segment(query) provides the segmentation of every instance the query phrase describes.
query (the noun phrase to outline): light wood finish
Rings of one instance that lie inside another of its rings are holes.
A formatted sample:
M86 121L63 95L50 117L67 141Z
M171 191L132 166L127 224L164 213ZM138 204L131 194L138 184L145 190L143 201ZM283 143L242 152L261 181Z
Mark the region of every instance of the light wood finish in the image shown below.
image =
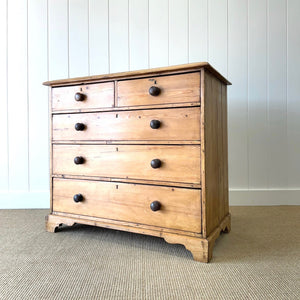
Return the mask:
M175 144L179 141L200 141L200 132L199 128L200 116L199 108L177 108L170 110L163 109L115 112L106 112L83 114L61 114L53 116L53 141L84 141L88 140L99 141L116 141L123 140L128 141L132 140L137 141L174 141ZM159 120L162 125L157 129L151 129L150 124L151 120ZM82 131L76 131L74 127L76 123L83 123L87 128Z
M229 233L231 229L231 216L227 215L219 224L207 239L192 237L188 237L184 235L176 236L172 234L164 234L163 236L165 240L169 243L176 244L183 244L187 250L188 250L192 253L194 260L207 263L211 260L213 252L213 248L216 240L219 236L221 232Z
M140 229L145 230L144 234L148 234L147 232L151 230L153 231L157 231L171 233L184 235L188 236L201 238L203 234L195 232L187 231L186 231L164 227L150 225L148 224L134 223L130 223L127 221L123 221L111 219L103 218L88 216L89 217L82 215L76 215L63 212L52 212L52 215L59 216L57 217L75 218L80 220L84 220L81 222L76 222L79 223L86 222L87 217L89 221L96 222L99 224L101 222L107 225L103 226L105 227L115 229L119 229L119 226L125 227L130 227L134 228L138 227ZM109 224L105 223L109 222ZM134 232L133 230L130 231Z
M105 82L107 83L89 84L75 86L61 87L57 87L52 89L52 107L53 111L56 111L70 109L77 110L84 109L88 109L106 107L106 108L114 106L114 82ZM84 95L84 101L75 101L75 93L80 93Z
M53 145L53 174L95 176L136 179L153 180L159 180L163 181L193 183L200 184L200 175L198 171L200 168L200 146L175 146L141 145L118 145L114 146L110 145ZM162 163L161 167L156 169L152 168L150 164L153 159L160 159ZM75 165L74 158L80 156L84 158L84 164Z
M151 77L143 79L130 80L118 81L118 89L117 106L133 106L150 105L172 103L195 102L200 102L200 71L195 73L189 73L180 75ZM155 96L150 95L149 90L152 85L160 89L159 95Z
M201 103L202 115L202 134L201 138L205 141L201 146L202 150L201 164L203 185L202 194L202 199L205 199L203 203L204 211L203 235L206 237L217 227L220 222L228 213L228 176L227 137L227 112L226 87L217 79L213 75L206 71L204 79L204 96Z
M172 66L155 68L149 69L139 70L124 72L113 73L101 75L97 75L81 77L64 79L49 81L44 82L43 84L52 87L78 84L90 82L102 82L114 80L128 79L129 77L133 78L140 77L146 77L162 75L171 74L184 73L193 72L205 69L210 71L215 76L226 85L232 84L207 62L198 62L196 63L184 64Z
M223 232L229 233L231 229L231 218L229 214L221 221L219 225L207 239L189 235L189 232L182 232L179 234L167 228L159 227L155 227L150 229L141 224L130 223L98 218L90 217L86 217L75 215L57 215L54 213L46 217L46 230L49 232L54 232L63 224L70 226L72 226L77 223L114 229L155 236L164 238L168 243L175 244L182 244L192 253L194 260L201 262L207 262L211 261L214 244L219 235Z
M222 130L221 134L222 138L222 145L223 145L221 153L222 153L222 157L220 158L222 166L222 173L220 173L223 185L223 193L220 197L220 202L223 202L223 216L225 216L229 214L229 190L228 167L228 122L227 99L227 87L226 85L222 85L222 103L221 107L222 115L222 119L221 126ZM230 227L229 230L230 232Z
M53 192L52 179L51 175L52 173L52 161L53 163L52 156L52 146L53 146L51 142L52 140L52 131L53 133L52 126L53 122L52 121L52 100L48 101L48 117L49 135L50 142L49 145L49 155L50 159L49 164L49 170L50 176L49 181L50 195L50 199L52 199L52 190ZM49 90L48 96L50 100L52 95L52 91L50 88ZM52 205L53 203L54 202L50 201L50 211L52 211L53 207Z
M188 189L176 188L120 183L115 183L96 181L75 180L61 179L54 179L53 184L53 211L60 212L111 219L136 223L176 229L201 233L201 213L200 190L196 189ZM162 208L158 211L151 211L150 204L154 201L159 201ZM77 203L73 201L73 195L79 193L83 195L84 200Z
M211 258L215 241L222 231L230 232L230 217L228 205L227 97L226 85L230 83L206 62L146 70L60 80L45 83L55 89L76 89L96 83L99 87L98 94L102 93L103 84L112 84L113 96L106 98L105 102L94 106L77 107L73 105L50 109L52 123L51 142L51 181L52 187L51 198L52 208L46 222L47 231L53 232L62 224L71 225L78 223L104 227L163 237L168 243L180 243L193 253L194 260L208 262ZM149 89L152 85L160 87L162 92L156 96L149 96ZM160 159L162 163L161 167L154 169L150 164L152 159ZM157 129L150 128L150 120L160 120L161 126ZM75 131L75 123L85 123L84 131ZM154 201L159 201L153 209L162 209L154 212L150 208L150 204ZM77 196L80 201L75 203L72 197L76 194L81 194L83 198ZM77 158L77 166L74 162L74 157L84 157L82 161Z
M161 237L166 234L183 235L187 237L196 237L201 240L201 235L193 232L174 229L157 226L153 226L145 224L133 223L126 221L115 220L88 216L77 215L57 212L53 212L46 216L46 230L49 232L55 232L62 225L72 226L77 223L108 228L126 231L143 234Z

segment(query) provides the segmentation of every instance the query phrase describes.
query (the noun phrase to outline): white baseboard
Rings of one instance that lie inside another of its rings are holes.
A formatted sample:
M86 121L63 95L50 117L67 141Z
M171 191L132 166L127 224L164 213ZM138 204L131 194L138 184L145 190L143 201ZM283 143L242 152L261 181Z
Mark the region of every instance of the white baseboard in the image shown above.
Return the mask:
M284 205L300 205L300 190L238 190L232 189L229 193L229 204L232 206L261 206ZM28 192L22 191L0 192L0 209L49 209L50 205L50 194L48 190L44 191L36 191Z
M300 189L288 190L239 190L231 189L229 192L229 205L234 206L261 206L282 205L300 205Z
M47 189L46 191L34 191L30 192L22 191L0 192L0 209L50 209L50 193Z

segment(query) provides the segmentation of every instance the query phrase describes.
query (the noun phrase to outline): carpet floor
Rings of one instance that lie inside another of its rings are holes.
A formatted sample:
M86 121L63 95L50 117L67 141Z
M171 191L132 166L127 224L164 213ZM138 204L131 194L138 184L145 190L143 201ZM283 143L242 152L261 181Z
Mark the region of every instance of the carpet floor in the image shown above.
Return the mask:
M222 234L216 242L211 263L207 264L193 261L191 253L181 245L172 245L159 238L112 230L81 225L76 225L71 228L65 228L54 234L45 231L44 220L47 210L0 210L0 299L173 299L296 299L300 299L300 206L278 206L276 207L231 207L232 221L232 231L228 234Z

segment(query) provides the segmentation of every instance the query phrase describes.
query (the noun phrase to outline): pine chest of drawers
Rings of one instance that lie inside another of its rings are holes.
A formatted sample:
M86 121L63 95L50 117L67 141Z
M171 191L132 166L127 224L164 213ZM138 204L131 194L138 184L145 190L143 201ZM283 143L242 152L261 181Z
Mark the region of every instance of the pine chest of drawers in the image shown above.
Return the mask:
M71 226L76 223L98 226L162 237L168 242L182 244L191 251L195 260L207 262L211 259L214 242L222 231L230 232L230 216L228 206L227 111L227 86L229 82L207 63L196 63L185 65L88 77L52 81L43 83L50 86L50 117L51 145L50 156L51 212L46 218L46 227L49 232L55 232L56 228L63 224Z

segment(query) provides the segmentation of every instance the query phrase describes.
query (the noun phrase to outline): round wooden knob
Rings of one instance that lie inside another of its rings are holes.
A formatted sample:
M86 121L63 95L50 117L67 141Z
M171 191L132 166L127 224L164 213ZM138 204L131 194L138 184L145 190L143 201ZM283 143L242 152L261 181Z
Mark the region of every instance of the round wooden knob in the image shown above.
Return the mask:
M74 163L78 165L79 164L83 164L84 162L84 158L82 156L78 156L74 158Z
M79 131L83 131L85 129L85 125L82 123L76 123L75 126L75 130Z
M74 202L79 203L77 202L82 202L84 199L82 194L75 194L73 197Z
M74 97L76 101L83 101L85 99L85 95L81 93L77 92L78 93L75 93Z
M159 95L161 91L159 87L155 86L151 86L149 90L149 94L152 96L157 96Z
M158 201L153 201L150 205L150 207L152 211L156 211L160 210L161 206L161 203Z
M158 129L160 127L161 123L159 120L151 120L150 125L151 128L154 129Z
M151 162L151 167L154 168L160 168L161 166L161 160L159 159L153 159Z

